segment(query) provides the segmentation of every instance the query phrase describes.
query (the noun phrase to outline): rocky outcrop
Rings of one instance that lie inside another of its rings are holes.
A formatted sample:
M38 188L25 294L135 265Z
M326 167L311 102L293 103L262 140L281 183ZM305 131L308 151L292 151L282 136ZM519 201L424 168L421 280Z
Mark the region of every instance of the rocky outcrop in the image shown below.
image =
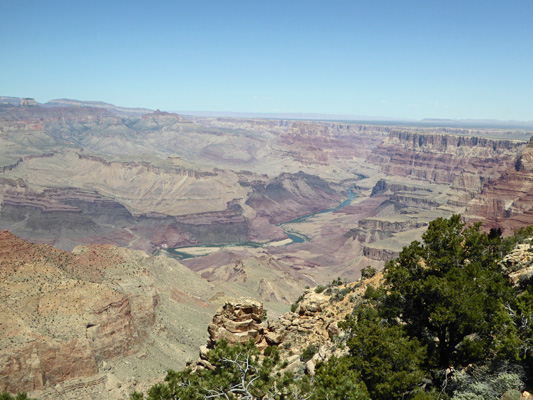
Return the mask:
M286 371L296 372L303 367L312 375L317 362L326 360L332 355L341 356L347 347L340 345L346 336L338 323L353 311L353 303L361 300L367 284L377 286L382 280L382 274L379 273L364 282L360 281L345 285L335 282L329 285L305 290L301 297L292 306L293 311L283 314L279 319L262 322L264 314L263 306L260 302L249 299L230 299L217 311L209 328L209 337L206 346L200 347L200 357L195 365L195 369L213 368L208 359L208 352L222 339L227 340L229 344L247 343L252 337L260 350L264 350L268 346L278 346L282 357L286 362ZM312 347L314 351L307 360L301 356L307 349L308 353Z
M397 203L402 206L413 207L420 209L431 210L436 208L440 206L438 202L429 198L420 196L399 194L395 194L390 197L390 201Z
M372 189L371 196L389 195L393 194L397 192L430 192L431 190L427 188L420 186L416 186L404 184L400 183L390 182L384 179L380 179L374 186Z
M261 303L250 299L228 300L214 315L213 320L208 329L209 334L208 347L213 347L222 339L227 340L229 344L244 343L248 342L250 338L253 338L256 344L260 345L264 344L265 327L262 321L264 312L263 307Z
M304 351L302 338L310 339L312 336L313 342L325 344L329 343L329 336L331 332L339 333L341 331L333 324L324 325L327 311L330 307L330 296L307 290L301 299L295 312L285 314L277 321L269 320L267 324L263 323L263 306L260 302L250 299L236 299L228 300L216 313L208 329L209 335L207 345L200 348L200 357L196 364L196 369L213 368L208 360L208 350L213 349L220 340L225 340L231 345L239 343L243 344L253 339L260 350L264 349L268 346L280 346L284 341L285 337L290 337L291 349L295 352ZM299 363L299 356L294 358L294 362ZM331 312L327 312L328 317L334 316ZM315 328L319 327L324 328L319 331Z
M211 323L208 328L209 337L207 341L207 345L200 348L200 357L197 363L197 368L213 368L208 360L207 355L208 350L213 349L217 343L223 340L227 341L230 345L247 343L252 338L260 350L270 345L275 337L274 333L268 331L263 321L264 317L264 312L262 303L252 299L241 298L243 299L230 299L221 307L216 312Z
M347 237L357 238L360 242L369 243L392 237L395 234L401 232L420 228L429 225L424 221L419 221L415 218L411 219L393 221L371 218L373 219L362 219L358 221L358 228L353 228L344 235Z
M264 349L268 346L279 346L287 340L290 344L291 351L295 353L302 352L308 345L312 343L318 346L323 346L322 355L324 359L332 354L330 339L334 336L342 335L342 331L336 323L340 319L338 311L331 303L331 295L321 294L309 289L302 296L295 311L285 314L276 321L270 319L267 324L263 322L264 313L263 306L260 302L250 299L230 299L216 312L208 329L209 337L207 341L207 345L200 348L200 357L196 364L196 369L213 368L208 360L208 351L214 348L220 340L225 340L231 345L239 343L243 344L253 339L260 350ZM295 363L300 363L299 356L294 359ZM347 293L354 289L346 288ZM337 287L336 292L342 289Z
M20 106L26 107L33 106L37 106L37 103L35 99L33 98L21 98L20 102Z
M399 255L399 251L395 251L386 249L374 248L375 247L363 246L363 255L368 258L374 260L386 262L393 259L397 258Z
M305 369L308 374L313 375L317 362L326 360L333 355L340 356L348 349L343 344L346 337L345 333L338 323L343 320L347 315L352 313L354 303L360 302L363 294L368 284L376 287L382 279L382 274L378 273L370 279L343 285L338 282L313 289L306 289L302 295L292 307L293 311L284 314L277 320L269 320L267 324L268 330L265 335L268 345L279 347L282 359L286 361L285 370L295 372ZM306 358L302 358L305 351L307 353Z
M502 260L500 265L505 273L509 274L510 279L515 285L520 283L522 280L524 282L533 278L533 243L531 239L523 243L519 244L508 254Z
M396 221L390 221L375 219L363 219L358 222L359 227L363 229L370 230L377 230L395 233L403 231L412 229L416 229L427 225L427 223L414 220Z

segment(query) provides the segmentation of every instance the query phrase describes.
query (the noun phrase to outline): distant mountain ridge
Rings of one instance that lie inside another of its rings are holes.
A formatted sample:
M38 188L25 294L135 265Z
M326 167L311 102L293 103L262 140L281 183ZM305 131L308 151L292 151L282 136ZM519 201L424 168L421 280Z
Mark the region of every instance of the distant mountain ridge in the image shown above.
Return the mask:
M278 119L301 120L317 120L340 121L382 121L387 122L392 121L408 123L415 120L404 118L399 118L376 116L368 116L320 113L299 113L281 112L275 113L253 112L212 111L176 111L178 114L202 117L241 118Z
M42 104L43 107L85 107L100 108L105 109L115 114L122 116L139 116L152 113L154 110L143 108L132 108L117 106L106 102L100 101L84 101L73 99L67 99L64 98L60 99L55 99L51 100L46 103Z
M419 123L423 125L436 126L463 127L469 128L472 127L483 127L490 128L509 129L513 128L518 129L533 129L533 120L526 121L508 120L507 121L492 119L451 119L429 118L423 118Z
M62 107L83 107L104 109L118 116L140 116L153 113L154 110L143 108L133 108L117 106L113 105L113 104L101 101L85 101L73 99L68 99L64 98L51 100L45 103L36 102L33 98L27 98L4 96L0 96L0 105L17 106L24 105L22 99L35 101L34 105L47 108Z
M345 114L311 113L277 112L273 113L261 112L215 111L188 111L166 110L166 111L183 115L199 117L224 118L304 120L325 121L339 121L362 122L379 125L383 123L390 125L404 125L436 127L440 126L470 128L525 129L533 129L533 120L526 121L486 119L457 119L435 118L424 118L420 120L406 118ZM124 107L101 101L96 101L62 98L49 100L45 103L35 102L40 106L49 108L54 107L79 107L102 108L120 116L140 116L152 113L156 110L139 107ZM0 105L20 105L23 97L0 96Z

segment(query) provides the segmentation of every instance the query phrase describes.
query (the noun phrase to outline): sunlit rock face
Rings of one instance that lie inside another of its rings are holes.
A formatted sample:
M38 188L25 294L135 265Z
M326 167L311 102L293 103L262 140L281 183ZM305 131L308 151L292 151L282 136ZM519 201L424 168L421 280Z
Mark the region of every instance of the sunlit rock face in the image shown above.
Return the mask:
M1 290L0 315L1 324L0 357L0 392L34 391L49 388L69 379L87 377L96 374L104 361L136 352L146 336L146 331L154 324L157 295L146 273L132 266L126 266L120 252L111 246L102 246L78 248L75 253L69 253L44 245L28 243L3 230L0 234L0 286ZM109 277L109 273L118 273L122 276L124 286L133 285L127 290L120 290Z
M496 176L512 164L517 150L524 143L510 140L494 140L486 138L436 134L427 134L395 130L390 133L388 138L374 151L369 160L380 165L383 172L388 175L408 176L418 180L436 183L453 184L464 189L479 189L485 179Z
M523 147L516 158L514 164L506 169L497 179L493 179L484 186L482 192L468 204L467 213L473 218L483 220L487 227L502 227L507 234L516 229L533 224L533 137L527 146Z

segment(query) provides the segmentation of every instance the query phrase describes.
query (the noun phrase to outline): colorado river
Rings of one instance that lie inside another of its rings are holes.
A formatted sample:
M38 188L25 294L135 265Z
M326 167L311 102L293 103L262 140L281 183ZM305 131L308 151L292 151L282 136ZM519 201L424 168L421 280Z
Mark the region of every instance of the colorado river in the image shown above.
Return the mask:
M184 259L203 256L219 251L220 249L232 247L253 247L253 248L269 246L274 244L274 242L258 243L260 242L243 242L245 243L222 244L187 246L166 249L166 252L173 257L179 259ZM289 245L295 243L302 243L309 240L309 238L301 233L297 232L292 229L289 230L286 226L292 224L302 223L318 215L337 211L350 204L357 196L353 191L353 189L348 189L349 197L337 206L338 207L323 210L310 214L302 216L297 218L277 225L282 228L290 241L282 245ZM156 254L161 250L157 250L155 254Z
M305 222L306 220L318 215L333 212L339 210L348 205L354 200L356 196L352 189L348 189L349 197L336 207L335 208L322 210L311 214L305 215L289 221L277 225L284 229L285 234L293 241L291 243L287 243L287 245L294 243L301 243L305 241L310 240L306 237L293 231L287 231L285 226L289 224L300 223Z

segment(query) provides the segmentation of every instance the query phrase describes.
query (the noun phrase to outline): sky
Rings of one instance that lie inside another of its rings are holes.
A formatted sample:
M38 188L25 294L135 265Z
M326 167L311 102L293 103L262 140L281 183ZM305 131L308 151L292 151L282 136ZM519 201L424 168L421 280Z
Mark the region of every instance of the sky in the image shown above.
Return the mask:
M273 113L320 113L416 119L427 118L533 120L533 0L389 0L343 1L285 0L256 1L218 0L160 1L82 0L54 1L0 0L0 96L31 97L42 103L56 98L105 101L116 105L175 111L213 111Z

